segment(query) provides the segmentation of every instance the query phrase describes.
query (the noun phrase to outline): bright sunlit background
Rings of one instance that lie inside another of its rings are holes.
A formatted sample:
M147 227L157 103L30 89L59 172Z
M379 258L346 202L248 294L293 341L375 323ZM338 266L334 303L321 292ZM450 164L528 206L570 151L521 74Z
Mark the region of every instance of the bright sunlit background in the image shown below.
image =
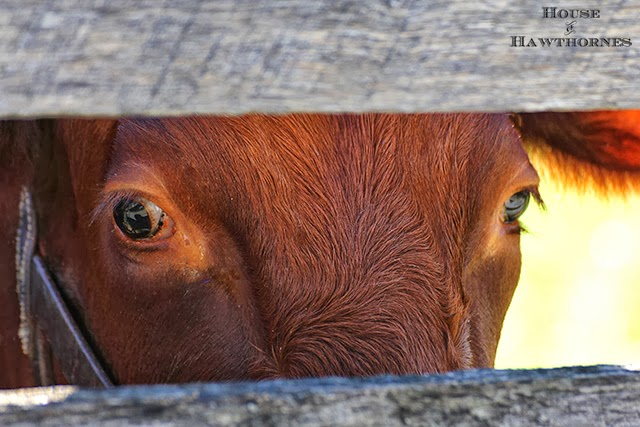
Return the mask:
M640 365L640 195L625 200L615 199L605 201L593 195L577 195L571 191L542 186L541 191L547 205L547 212L542 212L532 203L522 220L529 233L522 236L523 267L520 282L505 322L496 362L496 368L526 368L594 364Z

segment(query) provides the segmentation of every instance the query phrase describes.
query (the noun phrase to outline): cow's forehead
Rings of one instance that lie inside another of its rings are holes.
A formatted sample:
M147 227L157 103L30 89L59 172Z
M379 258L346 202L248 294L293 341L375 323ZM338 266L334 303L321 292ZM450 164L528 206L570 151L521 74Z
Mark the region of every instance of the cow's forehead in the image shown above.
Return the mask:
M499 173L507 178L529 164L517 134L506 115L464 114L425 114L403 115L375 114L355 115L297 115L284 116L207 117L154 120L128 120L121 123L114 146L111 171L139 167L148 171L155 168L160 175L172 175L174 179L189 180L196 187L199 180L210 184L220 181L225 175L239 181L251 182L259 177L278 182L284 180L293 185L302 181L307 185L325 186L336 180L342 185L386 175L402 175L403 179L411 176L431 182L434 178L472 174L472 180Z

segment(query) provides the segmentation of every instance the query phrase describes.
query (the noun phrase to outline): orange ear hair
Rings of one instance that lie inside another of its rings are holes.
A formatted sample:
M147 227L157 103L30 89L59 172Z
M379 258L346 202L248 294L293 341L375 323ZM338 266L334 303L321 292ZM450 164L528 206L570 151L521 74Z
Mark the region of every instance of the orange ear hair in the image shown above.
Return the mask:
M626 111L607 111L556 113L552 112L519 114L514 116L514 122L521 132L527 150L534 165L544 176L581 191L592 189L605 196L613 194L623 195L635 191L640 191L640 110L628 110Z

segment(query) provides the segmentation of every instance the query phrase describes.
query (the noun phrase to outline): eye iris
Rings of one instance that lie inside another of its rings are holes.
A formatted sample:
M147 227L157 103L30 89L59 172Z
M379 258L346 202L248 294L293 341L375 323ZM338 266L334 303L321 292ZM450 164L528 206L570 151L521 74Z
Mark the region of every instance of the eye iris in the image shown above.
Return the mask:
M153 237L162 224L162 217L164 214L158 207L151 202L140 198L133 199L125 199L119 202L114 208L113 212L115 222L122 232L129 237L135 239L141 239Z
M522 191L513 195L506 201L504 205L503 220L506 223L510 223L515 221L523 214L527 207L529 203L530 197L530 191Z

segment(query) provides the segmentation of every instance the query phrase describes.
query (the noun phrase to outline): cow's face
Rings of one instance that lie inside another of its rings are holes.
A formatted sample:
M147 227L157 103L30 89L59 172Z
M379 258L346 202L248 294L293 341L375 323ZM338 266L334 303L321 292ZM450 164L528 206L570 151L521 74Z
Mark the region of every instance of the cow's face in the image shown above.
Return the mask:
M518 216L525 210L529 194L535 194L538 178L507 115L298 115L279 117L198 118L121 121L116 128L80 132L77 128L94 126L87 122L62 122L57 133L66 147L71 191L58 191L55 226L41 245L76 303L104 358L108 361L118 382L144 382L433 372L492 365L503 319L519 277L520 263Z

